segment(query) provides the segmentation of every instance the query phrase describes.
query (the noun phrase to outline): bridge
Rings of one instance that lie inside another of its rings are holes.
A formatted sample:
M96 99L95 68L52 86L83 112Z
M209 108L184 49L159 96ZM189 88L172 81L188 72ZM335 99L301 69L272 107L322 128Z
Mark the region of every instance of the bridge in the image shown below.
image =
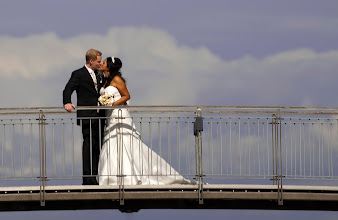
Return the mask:
M306 210L338 210L338 116L338 108L321 108L272 106L128 106L134 123L145 144L163 158L182 175L195 183L186 185L141 185L83 186L81 153L82 139L81 128L76 125L76 117L74 113L66 113L63 108L56 107L32 108L0 108L0 211L41 210L110 209L118 209L124 212L133 212L143 209L279 209ZM150 172L142 175L169 175ZM81 107L77 109L93 109L93 107ZM117 108L115 107L94 107L98 108Z

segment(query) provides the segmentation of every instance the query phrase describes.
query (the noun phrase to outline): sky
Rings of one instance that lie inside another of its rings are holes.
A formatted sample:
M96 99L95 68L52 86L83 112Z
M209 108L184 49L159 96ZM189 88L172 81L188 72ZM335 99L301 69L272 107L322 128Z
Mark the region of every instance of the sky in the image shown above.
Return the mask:
M338 62L338 1L334 0L179 0L56 0L0 1L0 92L1 108L14 107L62 107L62 92L72 72L84 65L84 53L91 48L95 48L103 52L103 58L110 56L117 56L123 61L122 73L126 80L131 96L130 105L223 105L337 107L336 89ZM311 219L337 219L338 212L290 211L206 210L142 210L138 213L124 214L114 210L100 211L77 211L0 213L0 219L20 219L24 216L33 219L69 217L76 219L109 218L116 215L120 219L143 219L192 217L196 219L203 219L207 217L237 219L286 219L297 219L302 216Z

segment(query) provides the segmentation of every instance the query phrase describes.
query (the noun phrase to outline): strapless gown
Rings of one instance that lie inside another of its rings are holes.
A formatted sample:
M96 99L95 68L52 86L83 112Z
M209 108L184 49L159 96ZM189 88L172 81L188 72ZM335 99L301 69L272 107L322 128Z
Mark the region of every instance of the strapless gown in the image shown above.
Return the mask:
M127 108L122 109L106 110L106 115L107 119L103 143L100 155L98 170L98 179L99 185L117 185L121 184L128 185L159 185L182 184L188 184L192 183L181 175L161 157L142 142L139 132L135 128ZM107 93L114 96L114 99L117 100L121 98L119 91L114 86L110 86L101 89L100 94Z

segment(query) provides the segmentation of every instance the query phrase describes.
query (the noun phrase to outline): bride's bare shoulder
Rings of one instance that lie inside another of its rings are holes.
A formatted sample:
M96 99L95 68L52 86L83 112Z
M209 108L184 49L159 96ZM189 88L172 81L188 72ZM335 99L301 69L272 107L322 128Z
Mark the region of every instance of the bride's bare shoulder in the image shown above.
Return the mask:
M113 78L112 83L114 82L114 83L119 85L124 84L125 84L124 80L119 76L117 75Z

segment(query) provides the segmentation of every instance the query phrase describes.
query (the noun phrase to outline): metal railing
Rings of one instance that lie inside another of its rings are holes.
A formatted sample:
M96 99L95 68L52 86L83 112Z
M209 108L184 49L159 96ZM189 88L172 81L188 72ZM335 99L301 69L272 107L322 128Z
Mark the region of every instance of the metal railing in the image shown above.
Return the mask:
M227 106L128 106L131 113L131 118L144 143L168 163L183 176L191 180L196 179L200 184L204 181L210 184L239 183L246 183L281 184L287 181L299 184L319 184L315 181L327 181L338 180L338 108L273 107ZM47 181L54 185L73 184L81 184L82 172L82 159L81 155L82 141L81 128L76 125L76 115L72 113L66 113L63 108L40 108L6 108L0 109L0 185L35 185L39 180L42 188ZM155 173L146 173L145 175L164 175ZM81 107L80 109L93 109L93 107Z

